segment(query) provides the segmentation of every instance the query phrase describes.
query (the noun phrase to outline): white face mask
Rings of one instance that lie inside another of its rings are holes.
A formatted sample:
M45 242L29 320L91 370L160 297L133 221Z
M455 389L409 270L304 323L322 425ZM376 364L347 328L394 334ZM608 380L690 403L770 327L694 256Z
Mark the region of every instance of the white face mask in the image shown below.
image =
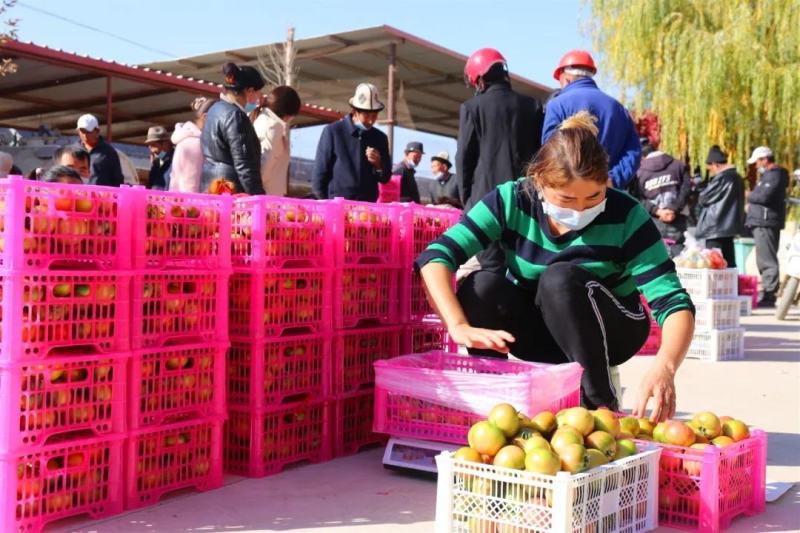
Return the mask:
M555 221L571 230L581 230L587 226L598 216L604 211L607 199L605 199L597 205L582 211L561 207L552 204L542 197L542 201L544 213L551 217Z
M407 159L407 163L408 165L411 169L415 169L417 166L417 162L416 164L413 160Z
M757 172L758 175L763 175L766 171L767 170L766 167L758 167Z
M433 179L438 180L440 180L445 177L445 173L443 172L438 172L434 174Z

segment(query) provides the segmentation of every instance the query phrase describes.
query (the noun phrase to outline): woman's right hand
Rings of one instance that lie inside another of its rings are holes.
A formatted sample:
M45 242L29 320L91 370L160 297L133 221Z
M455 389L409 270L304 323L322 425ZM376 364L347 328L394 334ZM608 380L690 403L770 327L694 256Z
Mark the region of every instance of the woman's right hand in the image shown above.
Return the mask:
M468 348L493 350L502 353L509 353L508 343L513 343L516 339L509 333L502 330L495 330L473 327L467 324L461 324L451 327L449 332L453 341Z

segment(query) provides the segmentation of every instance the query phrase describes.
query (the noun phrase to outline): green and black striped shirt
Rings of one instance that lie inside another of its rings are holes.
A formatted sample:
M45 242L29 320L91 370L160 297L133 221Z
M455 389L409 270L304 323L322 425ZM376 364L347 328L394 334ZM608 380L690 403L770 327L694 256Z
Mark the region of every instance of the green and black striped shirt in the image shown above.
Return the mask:
M667 316L676 311L686 309L695 311L690 299L678 280L673 262L669 257L658 230L647 211L634 198L623 192L609 188L605 210L586 228L556 236L551 232L539 196L529 191L524 178L501 185L487 195L416 259L417 269L430 262L445 264L452 272L493 241L500 241L505 252L509 279L519 286L534 290L540 275L551 264L565 262L577 264L593 273L621 300L637 296L637 289L644 295L657 322L662 325Z

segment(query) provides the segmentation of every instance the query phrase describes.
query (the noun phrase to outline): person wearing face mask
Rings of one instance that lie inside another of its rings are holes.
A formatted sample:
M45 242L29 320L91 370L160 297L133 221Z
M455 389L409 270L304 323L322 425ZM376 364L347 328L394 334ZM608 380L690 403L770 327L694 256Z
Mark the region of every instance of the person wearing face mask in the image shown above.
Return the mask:
M453 165L450 161L448 152L444 151L437 154L431 158L431 170L433 174L434 182L431 189L431 200L433 204L440 205L449 205L461 209L463 206L460 200L457 177L449 172Z
M289 129L289 123L299 112L301 105L301 100L298 93L290 86L277 86L262 100L261 105L250 115L261 145L261 177L263 186L267 194L277 196L286 196L288 192L288 172L290 160Z
M761 292L758 302L758 307L774 307L779 283L779 266L777 256L780 232L785 227L786 211L786 195L789 182L788 170L777 165L772 151L767 145L755 148L747 162L749 165L756 164L758 181L747 197L748 204L745 225L752 229L755 245L757 266L761 277Z
M169 190L171 166L173 156L174 148L171 141L169 132L162 126L154 126L149 128L145 141L150 153L151 167L148 178L147 188L157 190Z
M225 63L223 67L224 80L223 84L224 92L220 95L220 99L209 108L201 135L204 159L201 190L207 191L211 183L220 178L229 181L234 185L236 193L243 193L251 195L265 194L260 174L261 160L261 150L257 135L248 115L258 107L265 82L257 70L249 66L238 66L233 63Z
M379 99L377 87L369 83L362 83L357 86L353 97L349 101L352 112L340 120L324 128L318 144L312 176L312 191L317 199L326 199L340 197L353 200L376 202L379 196L378 183L388 183L391 177L391 162L387 135L374 127L379 113L385 106Z
M403 160L392 167L390 181L385 184L379 184L379 197L378 202L383 203L398 201L403 202L410 202L421 203L420 195L415 177L417 167L424 153L422 143L418 142L409 142L404 152L405 156Z
M608 156L597 138L595 118L584 110L567 119L542 147L522 178L501 185L489 193L462 217L461 221L428 246L416 261L430 298L454 341L467 347L471 354L503 357L510 352L519 359L548 363L578 362L583 368L581 387L582 404L590 408L604 406L617 410L621 394L616 367L635 355L649 336L650 320L640 301L641 290L663 332L663 342L650 368L640 382L635 414L644 417L651 397L654 401L651 420L663 420L674 415L676 398L674 376L690 345L694 327L694 307L680 281L649 213L632 196L608 186ZM505 272L479 271L469 275L454 293L451 276L462 262L492 242L499 242L506 253Z

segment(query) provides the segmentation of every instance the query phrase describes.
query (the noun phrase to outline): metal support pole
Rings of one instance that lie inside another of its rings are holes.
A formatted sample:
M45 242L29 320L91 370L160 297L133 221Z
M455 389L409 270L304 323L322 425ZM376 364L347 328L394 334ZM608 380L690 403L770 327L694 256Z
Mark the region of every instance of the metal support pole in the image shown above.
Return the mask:
M106 141L111 143L112 139L112 105L113 101L112 92L112 77L107 75L106 79L107 83L106 84L106 130L107 128L106 137Z
M387 134L390 157L393 153L394 143L394 127L396 120L396 90L395 86L396 66L396 44L392 42L389 46L388 86L387 125Z

